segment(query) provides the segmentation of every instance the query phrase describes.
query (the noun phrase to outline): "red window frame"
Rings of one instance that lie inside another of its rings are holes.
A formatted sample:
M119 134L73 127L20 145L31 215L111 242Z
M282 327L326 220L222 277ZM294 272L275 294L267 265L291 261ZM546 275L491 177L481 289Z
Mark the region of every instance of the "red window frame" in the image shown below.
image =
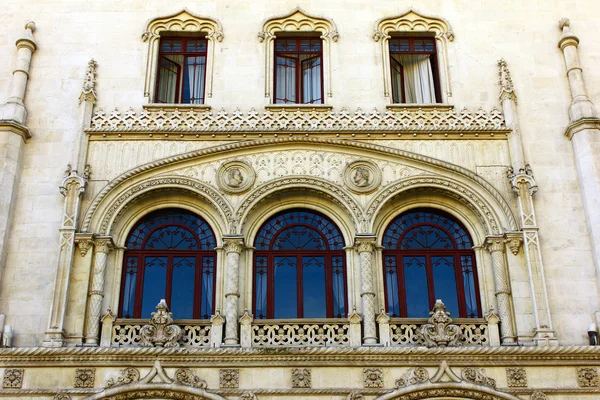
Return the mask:
M274 48L273 72L274 80L273 96L275 104L324 104L324 98L323 59L323 40L316 36L306 36L304 37L279 37L275 39ZM281 99L277 98L277 57L289 59L293 59L299 62L296 67L295 80L295 85L296 101L292 102L285 98ZM320 58L320 102L310 102L306 103L301 100L304 98L304 89L302 82L302 62L314 59ZM301 40L320 40L319 51L301 51ZM277 41L289 41L296 41L296 51L277 51ZM305 55L307 54L313 54L313 57L300 61L300 55ZM295 55L298 57L289 57Z
M392 56L392 54L430 54L430 61L432 69L434 84L435 88L436 104L438 104L442 102L440 86L438 61L437 54L437 46L435 37L429 36L412 36L408 37L400 36L393 36L388 41L389 50L390 66L392 97L394 103L399 104L406 103L405 97L404 80L404 74L402 65L394 66L395 61ZM429 51L421 50L415 50L415 40L431 40L433 44L433 50ZM409 50L404 51L398 50L392 50L393 42L398 40L408 40L409 44ZM400 96L395 91L393 83L394 77L394 70L399 70L402 84ZM401 100L398 103L395 99Z
M395 317L406 318L408 315L404 269L404 257L425 257L425 262L429 307L431 311L436 301L433 268L431 258L436 257L452 257L453 261L459 313L456 317L465 318L481 318L481 303L479 293L479 285L476 266L475 252L471 249L460 249L451 233L442 225L431 223L420 223L408 226L397 242L401 244L408 233L421 226L430 226L441 230L446 233L453 243L454 249L412 249L408 250L394 249L384 249L382 253L385 299L385 309L389 313L388 276L386 262L388 256L395 257L395 269L397 284L398 301L400 306L400 315ZM471 257L471 262L476 303L477 307L477 315L467 315L467 310L461 256ZM456 219L442 213L456 223Z
M161 77L160 75L161 69L160 64L161 60L165 60L176 65L177 72L175 100L173 104L192 104L191 102L187 103L183 103L183 72L181 66L174 63L165 56L170 55L180 55L184 56L183 68L185 69L187 57L204 57L205 64L203 78L203 93L193 93L196 95L200 95L202 96L194 99L200 99L200 105L205 103L206 82L207 64L207 52L208 40L203 37L189 37L167 36L160 38L157 71L156 85L154 99L154 103L161 103L159 100L159 94ZM182 40L182 51L176 52L164 52L162 49L163 41L168 40ZM192 51L186 51L188 41L203 41L204 45L205 51L194 52Z

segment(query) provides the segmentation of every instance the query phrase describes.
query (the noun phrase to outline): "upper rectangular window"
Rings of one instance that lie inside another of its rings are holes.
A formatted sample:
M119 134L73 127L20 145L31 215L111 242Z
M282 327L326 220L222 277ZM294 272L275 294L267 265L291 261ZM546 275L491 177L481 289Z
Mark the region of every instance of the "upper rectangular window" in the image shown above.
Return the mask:
M160 44L155 102L173 104L204 104L205 98L205 90L207 51L207 42L206 38L188 37L161 37Z
M323 62L322 39L313 37L290 38L286 37L275 39L274 93L275 93L274 103L279 104L323 104Z
M392 37L389 41L391 80L393 103L405 103L428 104L441 102L436 46L435 37Z

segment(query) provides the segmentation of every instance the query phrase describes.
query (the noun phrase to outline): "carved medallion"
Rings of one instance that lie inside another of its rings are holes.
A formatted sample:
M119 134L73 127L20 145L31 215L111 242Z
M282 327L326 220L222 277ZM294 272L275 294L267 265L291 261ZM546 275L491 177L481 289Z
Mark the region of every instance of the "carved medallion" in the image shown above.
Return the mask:
M348 164L344 172L344 181L347 187L352 191L358 193L369 193L377 189L381 183L381 173L378 167L373 163L369 161L359 160Z
M244 162L240 161L234 161L223 164L219 169L217 175L217 181L219 188L228 193L233 194L243 193L244 192L251 188L255 181L256 175L252 167Z
M599 387L599 377L598 372L596 368L577 368L578 383L580 387Z

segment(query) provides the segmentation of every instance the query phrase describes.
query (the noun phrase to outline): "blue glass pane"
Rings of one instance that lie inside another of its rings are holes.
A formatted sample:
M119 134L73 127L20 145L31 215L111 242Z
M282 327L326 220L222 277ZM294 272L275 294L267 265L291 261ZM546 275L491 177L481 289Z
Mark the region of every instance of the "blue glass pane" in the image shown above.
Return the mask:
M414 249L443 249L447 250L454 249L454 246L449 236L439 228L427 225L426 225L413 228L406 233L401 243L401 249L405 250Z
M254 279L255 293L255 304L254 311L256 318L261 319L267 318L267 257L257 256L255 259L255 275Z
M170 310L177 319L189 319L193 318L195 267L196 260L195 257L173 257L172 288Z
M169 53L174 52L179 52L183 51L182 40L178 39L162 39L161 42L161 51L162 53L169 52Z
M297 318L297 286L296 263L296 257L274 257L274 285L275 289L274 298L274 318Z
M206 60L206 56L198 56L194 57L185 57L185 66L183 70L184 79L183 86L183 96L182 103L187 104L203 104L204 100L204 90L205 78Z
M473 265L473 260L472 256L461 256L461 268L462 272L465 295L466 305L466 312L468 318L474 318L479 317L479 310L477 305L477 301L475 289L475 283Z
M388 312L392 317L400 317L400 304L398 290L398 286L397 265L396 256L384 256L384 268L387 298Z
M413 257L405 256L403 259L406 293L407 311L407 317L412 318L419 318L428 317L430 309L429 304L425 257Z
M123 303L122 314L124 318L134 318L134 313L136 284L138 261L138 257L127 257L125 268L125 278L123 294Z
M206 222L197 216L184 210L172 209L158 211L150 214L143 218L132 230L126 242L126 247L130 250L141 249L145 239L154 232L158 228L168 228L174 226L183 227L190 232L199 238L199 250L213 250L216 246L216 240L212 231ZM194 248L198 248L197 243Z
M189 52L206 52L207 48L207 41L203 39L199 39L197 40L187 40L186 43L186 51Z
M213 256L206 256L202 258L202 286L201 288L202 292L200 316L201 319L210 319L213 312L214 285L215 269L214 263L215 260Z
M325 272L324 257L302 257L303 273L303 296L304 318L326 318L326 307Z
M325 236L328 250L343 250L344 245L344 241L340 231L333 222L321 214L306 210L292 210L280 213L268 220L261 228L255 240L254 246L259 250L269 250L274 237L277 234L284 228L301 225L311 228Z
M303 226L294 226L284 230L273 240L272 249L275 250L326 250L326 244L321 236L321 234L314 229Z
M346 302L345 283L345 279L343 257L339 256L334 256L331 258L332 266L332 275L333 297L333 317L340 318L346 316Z
M458 317L459 315L458 301L454 263L453 257L450 256L446 257L431 257L432 268L434 281L435 295L435 299L441 299L446 306L446 311L451 313L451 317Z
M156 306L160 300L165 298L166 277L167 263L167 257L145 257L144 263L144 278L142 298L141 318L151 318L151 313L156 310Z
M464 249L470 249L474 246L467 232L463 226L453 218L446 214L440 211L431 209L417 209L402 214L394 219L388 226L384 234L382 243L385 249L400 249L401 245L400 240L405 232L416 225L424 225L434 227L440 231L444 231L446 236L451 237L456 244L451 248Z
M151 233L146 242L144 249L155 250L197 250L197 241L192 232L177 226L165 226L167 227L160 228Z

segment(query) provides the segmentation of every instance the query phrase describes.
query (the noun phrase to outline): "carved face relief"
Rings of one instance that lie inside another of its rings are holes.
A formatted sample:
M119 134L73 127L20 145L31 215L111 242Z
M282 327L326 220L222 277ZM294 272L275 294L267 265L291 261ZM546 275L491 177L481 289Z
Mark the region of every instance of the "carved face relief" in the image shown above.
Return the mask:
M347 187L352 191L358 193L368 193L377 189L381 182L381 172L375 164L371 162L362 160L350 163L346 168L344 174L344 181Z
M255 172L251 166L241 161L234 161L223 164L219 169L217 176L217 182L219 187L224 191L231 194L236 194L246 192L254 184L256 175Z

